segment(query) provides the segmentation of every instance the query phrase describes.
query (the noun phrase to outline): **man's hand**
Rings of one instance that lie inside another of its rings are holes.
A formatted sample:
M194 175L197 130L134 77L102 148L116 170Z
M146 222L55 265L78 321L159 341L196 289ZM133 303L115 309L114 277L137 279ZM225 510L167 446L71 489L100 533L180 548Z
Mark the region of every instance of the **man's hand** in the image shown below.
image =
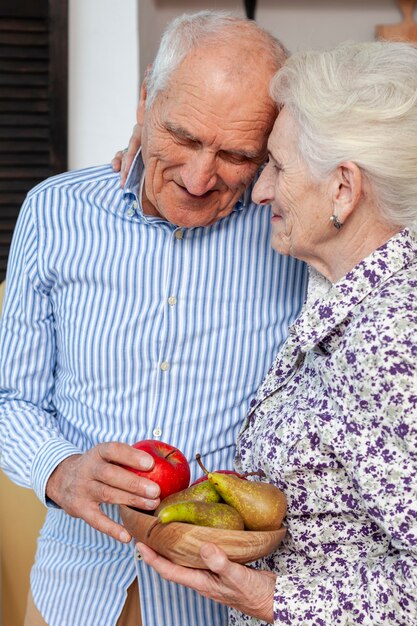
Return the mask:
M123 542L129 542L132 538L123 527L110 519L100 509L100 503L122 504L145 510L153 510L158 506L160 489L157 484L120 466L123 465L131 466L146 471L152 469L154 461L151 456L124 443L110 442L100 444L83 454L71 456L58 465L47 482L46 493L48 497L70 515L84 520L95 529Z
M270 571L262 571L230 561L224 551L214 544L209 543L203 544L200 550L200 555L206 566L206 569L195 569L177 565L158 554L149 547L142 543L138 543L137 547L145 562L152 567L166 580L175 582L195 590L202 595L222 604L235 608L240 611L268 623L273 623L273 609L276 575Z
M118 151L115 155L111 163L113 168L116 172L120 171L120 183L122 187L125 185L127 176L134 158L141 144L141 126L137 123L133 129L132 135L129 141L128 147L127 149Z

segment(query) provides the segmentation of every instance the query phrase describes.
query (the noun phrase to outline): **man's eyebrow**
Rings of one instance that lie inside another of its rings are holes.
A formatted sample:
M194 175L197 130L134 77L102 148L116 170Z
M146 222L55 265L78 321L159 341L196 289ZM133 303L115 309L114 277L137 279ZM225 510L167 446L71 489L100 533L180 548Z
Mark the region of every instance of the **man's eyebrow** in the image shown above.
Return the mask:
M194 136L188 131L182 127L171 122L165 122L164 127L171 133L186 139L197 142L201 142L198 138Z
M243 157L249 160L255 160L259 159L263 156L263 152L256 151L238 150L224 150L225 153L232 155Z
M187 140L198 143L201 143L201 139L193 135L183 127L172 122L168 121L164 122L164 126L168 132L172 133L172 134ZM256 160L262 157L262 153L258 151L250 151L242 149L242 150L237 149L229 150L224 149L222 152L229 155L242 157L249 160Z

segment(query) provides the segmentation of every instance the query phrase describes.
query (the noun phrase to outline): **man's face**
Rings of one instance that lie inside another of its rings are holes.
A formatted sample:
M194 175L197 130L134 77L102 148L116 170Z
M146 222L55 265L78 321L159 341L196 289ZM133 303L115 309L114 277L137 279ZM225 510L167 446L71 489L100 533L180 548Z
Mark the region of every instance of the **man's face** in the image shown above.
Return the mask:
M226 51L203 48L187 56L174 74L166 91L159 94L151 108L143 114L142 154L146 169L143 202L144 214L159 216L178 226L186 227L207 226L228 215L266 158L266 141L277 113L268 94L268 86L274 70L254 65L253 70L246 73L232 70Z

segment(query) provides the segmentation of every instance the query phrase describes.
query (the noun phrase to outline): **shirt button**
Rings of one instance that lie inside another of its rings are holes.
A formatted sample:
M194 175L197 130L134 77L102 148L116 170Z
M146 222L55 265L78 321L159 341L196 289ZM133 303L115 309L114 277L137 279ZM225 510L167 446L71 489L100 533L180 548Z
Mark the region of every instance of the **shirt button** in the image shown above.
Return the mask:
M177 298L174 296L170 296L168 299L168 304L172 306L176 304L177 302Z
M183 231L181 230L176 230L174 233L175 238L179 240L183 239Z
M161 363L160 368L163 371L167 371L169 368L169 363L165 361Z
M153 433L152 433L154 437L160 437L162 433L162 432L161 428L157 427L153 430Z
M136 210L138 206L138 205L137 201L135 201L133 202L133 206Z
M133 209L129 209L127 212L127 216L129 217L133 217L133 216L135 212Z

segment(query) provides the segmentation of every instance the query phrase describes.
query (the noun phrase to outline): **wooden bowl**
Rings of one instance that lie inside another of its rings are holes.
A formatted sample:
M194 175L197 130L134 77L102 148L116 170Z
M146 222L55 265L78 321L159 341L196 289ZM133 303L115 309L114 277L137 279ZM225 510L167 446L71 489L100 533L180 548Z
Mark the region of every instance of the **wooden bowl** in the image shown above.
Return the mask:
M284 538L286 531L284 527L275 531L247 531L218 529L177 522L156 525L147 537L148 530L155 523L156 517L126 506L122 505L119 508L124 526L136 541L141 541L174 563L188 567L204 569L205 566L200 556L200 549L203 544L209 542L214 543L225 551L230 560L241 563L249 563L274 551Z

